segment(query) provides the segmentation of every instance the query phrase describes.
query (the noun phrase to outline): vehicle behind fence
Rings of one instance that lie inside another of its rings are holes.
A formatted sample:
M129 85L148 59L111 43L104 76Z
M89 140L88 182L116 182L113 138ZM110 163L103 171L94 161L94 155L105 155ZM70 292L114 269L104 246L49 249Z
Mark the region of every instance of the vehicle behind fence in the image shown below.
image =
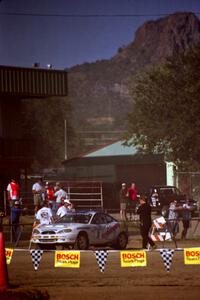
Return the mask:
M200 172L176 172L176 185L178 186L182 193L183 193L191 197L196 200L198 204L198 208L200 208Z

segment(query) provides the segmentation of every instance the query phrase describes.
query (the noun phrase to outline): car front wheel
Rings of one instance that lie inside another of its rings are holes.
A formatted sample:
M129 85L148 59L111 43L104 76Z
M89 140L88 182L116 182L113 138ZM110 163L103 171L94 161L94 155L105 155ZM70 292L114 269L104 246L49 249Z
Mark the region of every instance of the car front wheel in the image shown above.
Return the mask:
M77 237L74 247L74 249L83 250L87 250L89 246L89 242L88 239L87 234L83 233L79 233L79 235Z

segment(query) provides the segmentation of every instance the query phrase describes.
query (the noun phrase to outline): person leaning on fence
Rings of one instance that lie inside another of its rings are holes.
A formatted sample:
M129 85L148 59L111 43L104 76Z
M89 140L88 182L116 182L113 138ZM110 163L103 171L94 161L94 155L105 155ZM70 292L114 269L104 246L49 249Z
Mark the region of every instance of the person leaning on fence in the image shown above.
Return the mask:
M140 219L140 230L142 238L142 248L144 249L148 249L148 244L153 248L151 249L155 249L156 247L155 243L153 242L149 236L149 232L152 224L151 215L151 207L148 202L148 198L145 196L140 196L138 209L137 210L138 215L139 213Z
M179 231L178 215L178 211L182 208L177 205L177 201L174 199L172 199L170 203L169 209L168 220L169 228L174 238Z
M191 211L193 210L190 204L189 199L186 199L184 204L182 206L182 218L183 228L181 236L182 239L186 239L187 232L190 226L191 216Z
M11 207L14 205L14 201L15 201L19 200L20 196L20 187L18 183L17 183L15 179L11 179L10 183L7 186L7 197L10 204L10 208Z

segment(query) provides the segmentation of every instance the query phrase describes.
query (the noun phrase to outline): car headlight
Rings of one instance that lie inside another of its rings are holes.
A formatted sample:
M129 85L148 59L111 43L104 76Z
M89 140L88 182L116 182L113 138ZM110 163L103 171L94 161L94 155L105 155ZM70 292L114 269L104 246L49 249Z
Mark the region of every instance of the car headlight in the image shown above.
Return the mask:
M40 231L38 229L34 229L33 232L33 234L40 234Z
M68 228L64 229L58 232L60 234L68 233L72 231L72 229L71 228Z

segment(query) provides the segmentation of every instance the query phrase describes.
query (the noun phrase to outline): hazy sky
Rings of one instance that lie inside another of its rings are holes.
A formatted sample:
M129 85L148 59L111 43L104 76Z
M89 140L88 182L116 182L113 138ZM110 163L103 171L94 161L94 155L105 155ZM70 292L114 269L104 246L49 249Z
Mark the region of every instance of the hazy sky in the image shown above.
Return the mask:
M195 12L200 18L200 0L0 0L0 65L11 65L25 67L31 67L34 62L39 62L41 67L45 67L48 63L52 64L54 68L61 69L86 62L93 62L99 59L108 59L115 55L119 47L126 45L133 41L136 29L148 20L161 18L163 15L181 11L188 12Z

